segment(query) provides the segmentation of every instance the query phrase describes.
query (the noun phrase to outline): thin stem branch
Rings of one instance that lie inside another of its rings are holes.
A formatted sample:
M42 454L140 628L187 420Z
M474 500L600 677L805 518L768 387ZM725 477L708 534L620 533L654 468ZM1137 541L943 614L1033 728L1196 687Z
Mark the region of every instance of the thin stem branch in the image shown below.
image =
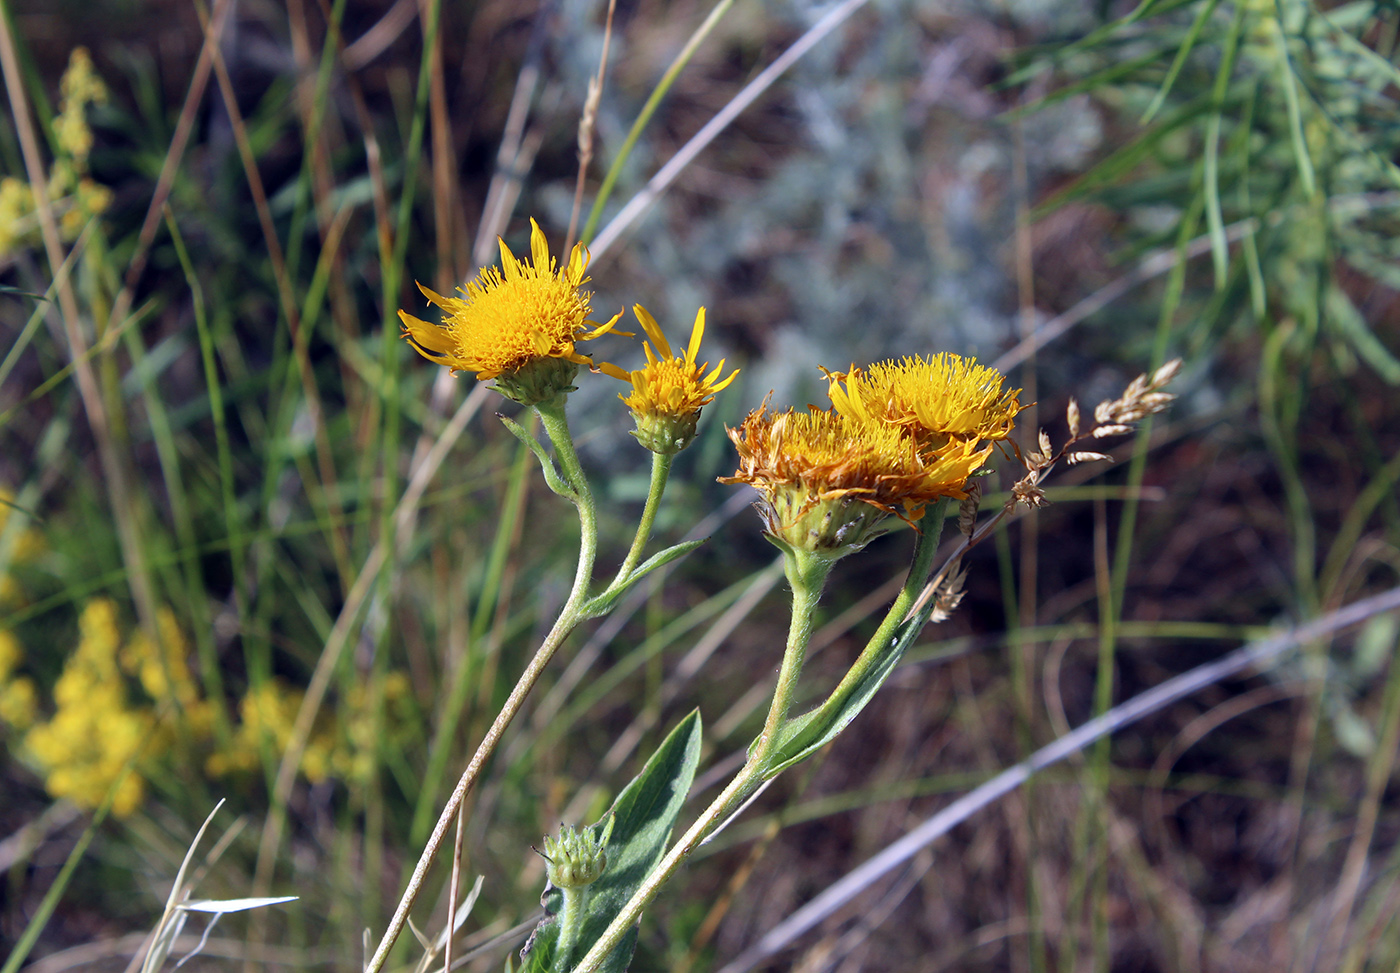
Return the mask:
M622 209L595 238L590 239L615 177L611 171L599 192L581 238L588 242L595 261L615 243L619 237L669 186L684 168L790 67L817 43L864 5L869 0L845 0L826 14L771 64L750 82L681 148ZM619 154L613 169L619 169L654 106L649 100ZM674 79L668 74L657 88L660 93ZM728 6L730 0L717 4L715 16ZM659 95L653 94L653 100L659 101ZM679 57L676 64L684 66Z
M834 562L831 558L813 555L805 551L787 549L784 560L785 573L792 587L792 611L788 638L773 698L758 745L750 757L750 762L766 769L770 757L776 750L805 660L806 647L810 639L814 616L825 581Z
M734 0L719 0L705 20L692 34L681 51L662 77L639 113L599 188L580 236L581 241L588 245L602 215L602 211L623 168L642 132L678 76L691 59L701 43L733 4Z
M365 973L381 973L391 949L407 922L408 915L422 889L426 874L436 857L448 829L502 738L557 649L582 619L581 607L586 600L597 548L597 529L594 503L568 428L562 397L535 406L545 429L552 440L562 473L575 492L571 498L578 510L581 530L579 561L571 593L554 625L529 663L486 733L448 800L421 854L388 927L373 956L365 966Z
M651 533L674 459L674 454L653 453L649 491L633 543L610 589L627 582L639 562Z

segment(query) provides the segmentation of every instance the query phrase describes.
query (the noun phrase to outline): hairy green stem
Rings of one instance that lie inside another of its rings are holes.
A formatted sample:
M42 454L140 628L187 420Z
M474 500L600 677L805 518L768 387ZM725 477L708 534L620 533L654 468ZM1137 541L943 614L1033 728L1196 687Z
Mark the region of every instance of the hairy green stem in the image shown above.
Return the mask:
M561 889L563 901L560 917L560 932L556 947L556 968L569 962L577 945L586 911L588 892L588 886L577 888L569 888ZM561 967L567 969L567 964Z
M901 591L878 628L840 683L818 709L814 722L821 722L821 716L839 709L863 681L870 668L875 665L888 649L890 641L919 597L928 575L938 547L949 501L943 498L923 518L924 529L918 534L909 574Z
M596 512L593 499L572 441L564 411L564 402L562 396L535 407L554 446L562 474L575 493L570 498L578 510L581 531L579 559L571 593L554 625L529 663L482 740L444 807L416 865L389 925L373 956L365 966L365 973L381 973L390 951L407 922L408 916L422 888L427 871L434 861L452 822L523 703L557 649L584 617L581 611L592 575L597 546Z
M791 548L784 551L784 569L792 589L792 612L788 638L772 703L756 748L750 755L750 761L766 771L770 758L777 746L786 720L805 659L805 651L810 638L814 616L824 584L834 562L831 558Z

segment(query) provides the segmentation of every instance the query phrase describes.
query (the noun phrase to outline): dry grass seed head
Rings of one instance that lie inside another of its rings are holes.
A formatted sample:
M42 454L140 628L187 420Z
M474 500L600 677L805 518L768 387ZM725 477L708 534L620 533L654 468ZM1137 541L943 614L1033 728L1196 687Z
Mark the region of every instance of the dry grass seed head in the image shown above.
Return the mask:
M959 530L964 536L971 537L973 533L983 491L980 478L975 478L968 483L965 490L967 495L960 503L958 521Z
M935 606L928 621L935 624L947 620L957 608L964 595L964 584L969 570L964 566L958 570L948 573L940 580L935 589L934 600Z

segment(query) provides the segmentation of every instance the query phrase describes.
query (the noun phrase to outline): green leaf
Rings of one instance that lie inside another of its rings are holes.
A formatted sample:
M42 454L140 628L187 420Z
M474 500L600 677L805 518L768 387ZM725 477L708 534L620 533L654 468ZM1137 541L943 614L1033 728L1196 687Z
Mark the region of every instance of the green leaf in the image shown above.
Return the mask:
M584 617L591 618L605 614L611 610L619 598L633 585L652 571L667 564L692 551L706 542L708 537L676 544L657 553L638 566L625 581L596 596L584 605L583 611Z
M1198 116L1214 110L1213 96L1205 96L1182 106L1122 148L1115 150L1078 178L1037 205L1030 214L1032 221L1040 219L1064 205L1084 197L1125 177L1153 154L1161 143L1177 130L1191 124Z
M1003 116L1009 120L1022 118L1082 93L1096 91L1137 73L1141 68L1159 63L1168 49L1159 47L1132 58L1114 62L1082 79L1060 88L1034 101L1009 111Z
M46 295L39 293L29 291L16 287L8 285L0 285L0 293L17 297L23 297L31 299L37 302L48 303L49 299Z
M1379 674L1397 648L1397 638L1400 634L1400 614L1393 612L1376 616L1367 623L1357 638L1352 658L1352 670L1359 678L1370 679Z
M611 816L616 819L607 846L608 865L602 876L586 888L585 913L572 960L580 959L591 944L597 941L664 854L673 827L692 784L700 754L702 727L699 711L692 711L670 734L619 796L608 814L588 829L601 834ZM537 929L531 939L522 972L533 973L567 973L556 961L568 961L555 955L561 926L555 916L562 906L562 894L551 887L541 900L551 915ZM605 973L623 973L629 964L636 939L635 927L598 968Z
M1279 21L1273 20L1274 38L1278 54L1279 68L1289 123L1290 137L1304 194L1311 199L1316 194L1316 179L1314 166L1306 139L1297 79L1288 47L1288 40Z
M848 694L844 695L839 704L830 708L820 707L789 721L783 728L781 741L764 776L771 778L806 759L837 736L866 706L891 673L927 622L935 602L931 598L926 606L895 629L888 643L880 650L874 662Z
M518 423L506 416L498 415L500 420L517 439L534 453L540 464L547 484L554 493L567 499L574 500L577 495L571 486L567 484L559 474L554 464L539 441Z
M1181 44L1162 84L1141 119L1140 124L1147 124L1159 111L1171 90L1204 26L1218 6L1219 0L1207 0L1198 13Z

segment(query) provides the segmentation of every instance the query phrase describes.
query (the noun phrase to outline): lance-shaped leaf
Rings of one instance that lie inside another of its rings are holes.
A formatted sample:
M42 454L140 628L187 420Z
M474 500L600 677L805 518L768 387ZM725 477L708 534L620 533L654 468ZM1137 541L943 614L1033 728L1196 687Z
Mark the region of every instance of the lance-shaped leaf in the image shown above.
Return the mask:
M582 957L592 943L596 942L664 854L672 830L693 781L700 754L702 731L699 711L692 711L670 734L650 758L639 775L623 790L606 816L587 829L601 836L611 816L615 821L606 847L607 865L601 877L584 888L584 915L577 943L572 951L574 961ZM555 917L564 903L559 889L547 888L543 901L551 916L537 928L528 945L522 973L564 973L565 958L556 955L561 926ZM599 968L604 973L623 973L629 964L636 939L635 927Z
M782 739L765 774L770 779L792 766L803 761L833 739L859 714L890 675L910 645L927 623L935 604L931 598L914 616L906 619L895 628L885 645L880 648L873 664L840 697L789 721L782 730Z
M684 541L656 553L634 569L624 582L615 586L596 596L584 605L583 614L590 618L605 614L612 610L618 599L638 581L654 570L667 564L689 553L706 542L707 537L695 540Z

